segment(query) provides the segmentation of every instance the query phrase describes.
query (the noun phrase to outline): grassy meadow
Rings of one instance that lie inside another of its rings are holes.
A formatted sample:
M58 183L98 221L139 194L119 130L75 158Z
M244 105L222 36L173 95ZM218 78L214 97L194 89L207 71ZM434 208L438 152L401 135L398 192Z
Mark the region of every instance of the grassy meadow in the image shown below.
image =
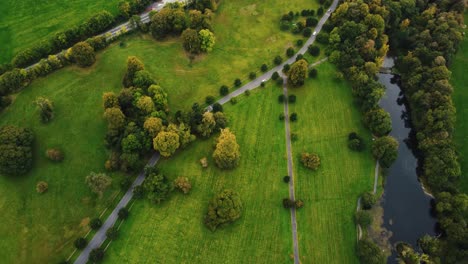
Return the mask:
M100 11L106 10L116 14L118 9L118 0L95 1L85 0L69 0L65 1L51 0L44 1L24 0L0 0L1 11L0 12L0 41L1 45L0 54L0 64L9 62L17 52L33 46L35 42L48 39L56 33L78 24Z
M356 228L353 220L357 199L362 192L371 190L373 182L374 162L370 153L370 135L361 122L361 115L354 104L350 88L345 81L339 81L335 79L335 67L331 64L326 62L317 66L318 74L317 79L309 79L303 87L289 89L289 94L297 95L297 102L291 105L290 112L296 112L298 116L298 121L291 123L291 132L298 134L298 140L293 142L294 168L296 187L296 198L304 200L305 206L297 212L300 253L302 263L359 263L355 254ZM316 171L312 171L304 167L299 160L302 152L317 153L321 158L321 167ZM347 138L349 133L354 131L366 140L367 146L365 151L360 153L349 150L347 146Z
M454 88L453 99L457 111L455 133L455 141L457 148L459 151L460 160L459 160L462 167L462 173L461 186L462 190L468 193L468 115L468 89L467 91L468 77L466 74L466 68L468 64L468 38L465 36L460 46L452 65L449 67L452 72L452 77L451 81ZM468 24L468 14L465 12L465 24Z

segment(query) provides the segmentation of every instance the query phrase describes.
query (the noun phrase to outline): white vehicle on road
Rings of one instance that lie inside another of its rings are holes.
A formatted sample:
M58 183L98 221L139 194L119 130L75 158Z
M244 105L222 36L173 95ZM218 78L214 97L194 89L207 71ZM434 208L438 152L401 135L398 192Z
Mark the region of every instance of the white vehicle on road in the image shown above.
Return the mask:
M315 30L313 33L313 35L314 37L317 33Z

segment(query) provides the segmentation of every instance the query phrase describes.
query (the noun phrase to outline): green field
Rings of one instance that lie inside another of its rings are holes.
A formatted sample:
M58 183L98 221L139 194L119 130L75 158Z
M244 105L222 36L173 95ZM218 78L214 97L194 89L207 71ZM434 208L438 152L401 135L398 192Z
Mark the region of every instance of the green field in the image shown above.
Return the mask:
M298 121L291 123L291 133L298 133L298 140L293 143L294 167L296 182L296 197L303 200L305 204L304 208L298 211L298 227L301 262L306 263L359 263L355 255L356 229L353 218L358 196L363 192L371 190L373 181L374 163L369 151L371 142L367 142L367 150L361 153L350 151L347 146L347 137L350 132L356 132L365 139L370 139L370 135L364 128L361 122L361 116L353 102L350 87L343 81L335 81L335 71L334 66L327 62L317 67L319 77L315 80L308 80L303 88L289 88L289 94L295 94L298 99L297 103L292 105L290 111L298 113ZM299 155L303 152L310 152L317 153L321 158L321 167L314 172L302 166Z
M452 65L449 67L452 72L452 78L451 82L454 87L453 99L457 111L455 133L455 142L459 152L460 162L462 169L462 175L461 186L462 190L468 193L468 115L468 91L467 89L468 77L466 73L466 69L468 64L468 38L465 36L460 46ZM465 24L468 24L468 14L465 12Z
M0 56L0 64L9 62L16 53L32 46L38 41L47 39L57 32L78 24L90 17L94 14L102 10L107 10L113 13L117 13L118 5L118 0L95 1L87 0L69 0L65 1L49 0L45 1L23 0L0 0L1 11L0 14L0 41L1 45Z
M292 250L289 210L282 208L281 198L288 197L288 185L281 180L287 172L284 131L284 124L278 120L278 115L282 110L282 106L276 102L277 87L268 86L255 92L248 97L243 94L239 103L233 106L227 106L225 110L230 119L230 128L235 133L241 149L241 159L239 167L231 171L224 171L216 168L212 159L214 137L204 141L198 140L189 147L168 160L160 162L159 167L164 174L171 178L182 176L188 177L192 182L193 189L189 195L174 194L169 201L161 205L151 204L147 201L137 201L131 210L129 220L123 223L119 239L113 242L106 253L106 263L124 262L129 263L287 263ZM239 193L244 205L243 217L234 224L212 233L202 223L208 202L215 194L225 188L231 188ZM198 160L205 156L209 158L209 168L203 169Z

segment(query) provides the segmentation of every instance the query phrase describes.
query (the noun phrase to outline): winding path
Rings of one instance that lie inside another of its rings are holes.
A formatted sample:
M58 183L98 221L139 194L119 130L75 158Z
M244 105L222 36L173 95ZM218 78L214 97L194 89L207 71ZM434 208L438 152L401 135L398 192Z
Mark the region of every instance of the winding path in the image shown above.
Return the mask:
M338 4L339 0L334 0L330 7L330 11L327 11L320 20L315 28L314 34L306 41L304 45L296 54L279 65L273 68L267 72L217 101L221 105L229 101L230 99L242 94L248 90L252 90L260 86L262 82L268 81L274 72L281 72L285 64L291 64L295 62L295 58L300 54L305 54L309 45L313 44L316 38L325 23L336 8ZM133 190L136 186L141 185L145 178L144 172L141 172L130 187L109 216L85 248L80 253L74 264L86 264L89 258L89 254L93 249L101 246L106 239L106 231L115 224L118 218L118 213L120 209L125 207L133 197ZM299 264L299 250L297 236L297 229L295 209L291 209L291 216L293 237L294 259L294 264ZM286 135L288 144L288 173L292 176L293 167L292 168L291 143L289 129L289 124L288 122ZM109 33L113 35L116 34L123 28L131 29L129 21L100 35ZM167 3L179 1L177 0L162 0L161 3L157 2L156 7L152 7L152 11L160 10ZM152 166L156 164L160 157L159 153L154 153L147 165ZM289 189L291 199L294 199L294 179L291 177ZM141 15L142 21L146 23L149 22L149 11ZM312 67L317 65L327 60L327 57L310 65ZM286 80L284 77L284 91L287 95ZM211 110L213 106L209 105L206 109ZM287 109L287 102L285 105L285 112Z

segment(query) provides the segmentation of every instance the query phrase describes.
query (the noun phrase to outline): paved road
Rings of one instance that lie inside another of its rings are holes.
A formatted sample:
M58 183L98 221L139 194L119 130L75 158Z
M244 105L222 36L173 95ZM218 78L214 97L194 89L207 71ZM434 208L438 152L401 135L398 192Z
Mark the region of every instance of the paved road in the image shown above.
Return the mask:
M162 9L163 8L165 4L179 1L181 0L163 0L159 1L155 1L153 4L150 5L149 9L140 15L141 21L144 23L149 23L150 21L150 12L154 11L158 11ZM121 30L125 28L128 32L129 31L133 29L133 27L129 21L126 22L111 29L101 34L97 35L98 36L103 36L107 34L111 35L106 39L110 39L117 36L121 33ZM37 62L37 63L31 65L25 68L27 70L35 66L41 62ZM60 55L63 51L60 52L55 55Z
M133 190L136 186L141 185L145 178L144 172L142 171L135 180L132 185L119 202L102 226L97 232L92 239L88 244L85 249L83 249L78 257L74 263L77 264L85 264L88 260L89 254L93 249L101 246L106 239L106 231L115 224L118 218L118 213L120 209L125 207L133 197ZM155 165L158 161L160 157L159 153L154 153L147 165L151 166Z

